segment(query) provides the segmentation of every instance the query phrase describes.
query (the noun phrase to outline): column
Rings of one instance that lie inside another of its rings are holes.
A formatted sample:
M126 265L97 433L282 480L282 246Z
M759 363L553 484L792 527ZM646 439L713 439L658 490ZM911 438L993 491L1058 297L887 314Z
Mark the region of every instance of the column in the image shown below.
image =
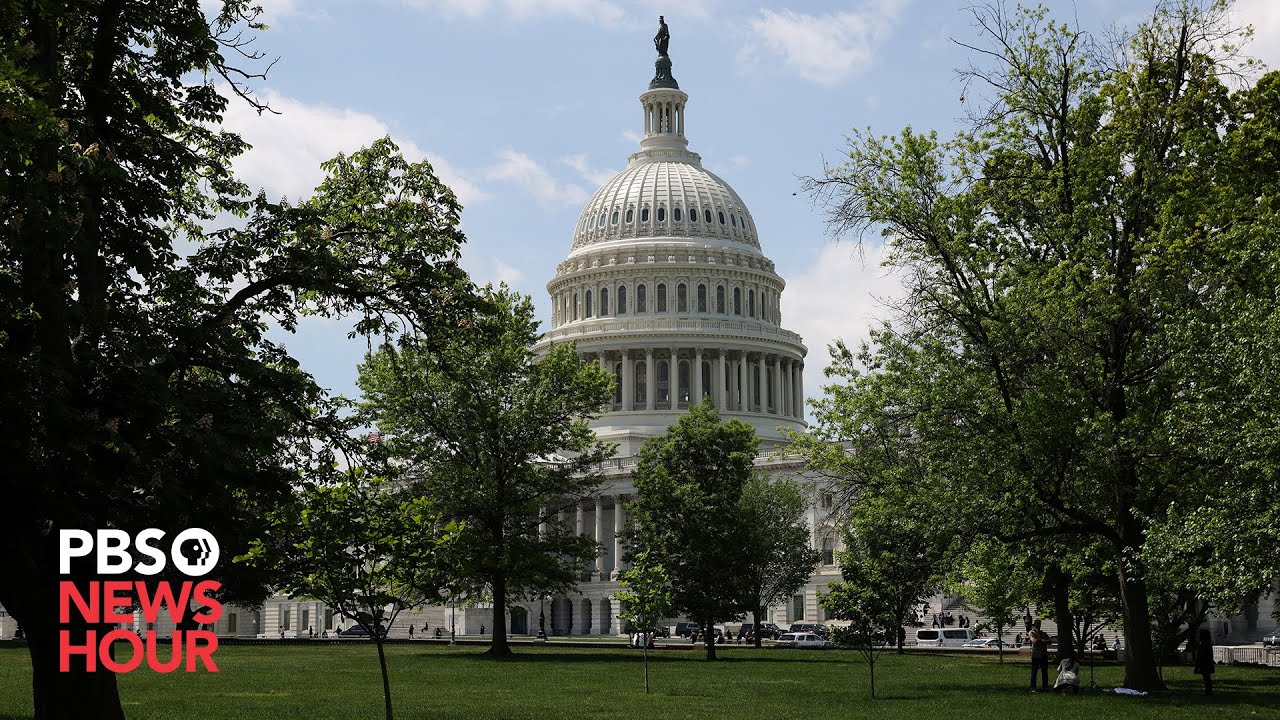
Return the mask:
M669 371L668 375L669 409L673 411L677 411L679 407L679 385L678 352L677 347L673 346L670 349Z
M614 501L614 507L613 564L613 579L616 579L617 575L623 568L623 564L622 559L624 550L622 541L621 534L625 527L624 522L624 514L623 506L624 500L622 495L616 495Z
M761 353L758 362L758 368L760 380L760 412L764 413L767 412L768 393L768 377L765 353Z
M634 403L634 389L633 370L628 351L624 349L621 353L622 371L621 375L622 391L622 411L629 411L633 409Z
M647 348L646 353L646 409L651 411L656 409L656 396L657 392L656 377L656 370L654 352L652 348Z
M584 534L585 529L584 516L584 512L580 501L576 506L576 535L580 536Z
M612 377L612 373L609 367L607 358L604 352L598 352L598 361L601 368Z
M747 352L742 350L740 362L738 363L739 367L738 377L739 381L738 388L738 410L745 412L750 410L750 387L748 375L748 365L749 361Z
M541 511L540 520L538 527L538 535L540 540L546 536L547 528L547 524L546 519L548 515L548 509L544 506Z
M606 601L610 603L610 613L609 632L613 635L621 635L623 631L622 622L618 615L618 600L612 596L601 602Z
M793 400L794 394L793 367L794 363L789 357L785 362L785 371L783 380L784 392L784 400L783 411L786 416L794 416L794 407Z
M804 363L796 363L795 374L795 380L794 393L792 393L791 401L795 408L796 420L804 420Z
M726 387L726 349L720 348L718 352L719 357L717 365L716 384L714 395L718 406L722 413L727 409L727 400L728 393Z
M772 385L773 391L774 407L773 414L780 415L785 415L782 393L782 382L781 359L779 356L774 356L773 371L774 371Z
M595 541L603 547L604 542L603 503L603 497L598 495L595 499L595 532L594 537ZM596 557L596 572L597 576L603 579L604 573L604 554L602 553Z
M695 348L694 353L694 361L691 369L692 375L691 379L692 391L692 402L699 404L703 401L702 348Z

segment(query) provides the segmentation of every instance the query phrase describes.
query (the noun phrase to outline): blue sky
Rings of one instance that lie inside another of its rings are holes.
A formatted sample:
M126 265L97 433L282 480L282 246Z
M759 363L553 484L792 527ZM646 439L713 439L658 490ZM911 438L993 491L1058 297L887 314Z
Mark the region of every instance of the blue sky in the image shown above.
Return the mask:
M261 0L270 29L257 39L259 49L280 61L254 89L282 114L260 116L234 101L225 122L256 147L236 164L242 179L274 196L302 197L320 180L319 162L390 133L412 160L426 156L463 201L464 263L478 282L503 280L533 297L544 320L548 317L545 285L567 253L580 210L597 186L625 166L626 157L637 149L642 116L637 98L652 76L657 15L667 16L675 76L688 95L687 136L706 167L732 184L753 213L765 251L789 285L782 295L783 325L802 334L809 349L805 386L811 397L820 392L827 343L838 336L856 342L876 319L888 316L879 300L894 296L898 284L879 264L877 244L834 243L797 178L821 172L823 161L839 162L845 134L856 127L892 134L907 125L949 133L963 124L956 68L966 65L970 52L951 41L978 42L963 0L883 0L754 4L727 0L686 0L666 6L617 0ZM365 343L346 340L347 323L312 319L283 341L326 388L354 395L355 368ZM1098 31L1113 23L1129 27L1150 12L1153 0L1046 2L1056 16ZM1235 15L1257 29L1251 53L1280 68L1280 0L1239 0Z

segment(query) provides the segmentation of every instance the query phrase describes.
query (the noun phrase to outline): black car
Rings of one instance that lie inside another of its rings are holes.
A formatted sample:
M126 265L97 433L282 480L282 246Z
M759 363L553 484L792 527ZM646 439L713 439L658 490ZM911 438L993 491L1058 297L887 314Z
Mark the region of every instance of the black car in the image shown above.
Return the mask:
M1280 647L1280 627L1276 627L1269 633L1263 637L1262 641L1263 647Z
M762 639L777 639L784 631L773 623L763 623L759 625L759 633ZM743 623L739 632L740 636L745 637L752 637L756 631L756 624L752 623Z
M671 634L670 632L670 628L666 626L660 626L649 629L652 637L669 638Z
M681 622L676 624L675 632L675 636L680 637L692 637L692 635L698 631L698 624L691 622Z

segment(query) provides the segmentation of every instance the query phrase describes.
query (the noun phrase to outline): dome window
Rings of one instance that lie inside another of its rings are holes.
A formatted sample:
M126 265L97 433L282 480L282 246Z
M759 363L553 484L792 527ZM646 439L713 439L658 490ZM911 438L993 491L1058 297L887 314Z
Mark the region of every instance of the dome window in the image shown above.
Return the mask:
M733 227L737 227L737 221L736 216L735 216L731 214L730 216L730 220L731 224Z
M664 284L658 284L656 290L657 294L656 299L656 312L667 312L667 286Z
M753 288L748 291L748 316L754 318L755 316L755 292Z
M647 291L645 283L637 286L636 293L636 313L643 313L647 312Z
M718 211L718 218L721 225L725 225L726 221L723 211Z
M628 224L632 223L634 219L634 211L632 208L628 208L626 212L625 218L625 222Z
M710 210L706 209L704 212L704 216L705 222L710 223L712 222L712 215Z
M627 313L627 290L625 286L619 286L617 289L617 314L622 315Z
M697 210L693 208L689 214L690 220L695 223L698 222L698 218L699 214Z
M673 209L673 220L676 222L680 222L682 219L682 212L681 208L677 207Z
M611 219L611 224L615 225L618 224L619 218L619 211L615 209L612 214Z
M733 314L738 315L742 315L741 294L741 289L736 287L733 289Z
M657 218L656 218L658 222L664 222L666 218L665 217L665 208L660 206L657 210Z
M726 313L726 297L725 288L722 286L717 286L716 291L716 312L722 314Z
M682 283L677 286L677 312L688 312L688 305L687 288L685 284Z
M649 222L649 209L644 207L641 211L641 222Z
M580 318L578 317L579 309L579 296L576 292L573 294L572 313L572 320L576 321Z
M603 317L609 315L609 292L607 288L600 289L600 315Z
M697 290L697 311L700 313L706 313L708 306L708 296L706 284L699 284Z
M593 304L592 291L588 289L585 294L585 309L584 318L590 318L593 314Z
M597 225L599 227L604 227L606 220L606 213L602 212L599 217Z

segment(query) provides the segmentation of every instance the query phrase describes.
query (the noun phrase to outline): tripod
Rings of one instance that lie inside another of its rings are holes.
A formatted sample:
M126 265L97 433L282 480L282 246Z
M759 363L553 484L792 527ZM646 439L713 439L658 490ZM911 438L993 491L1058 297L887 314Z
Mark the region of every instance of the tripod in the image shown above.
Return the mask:
M1096 650L1090 650L1089 657L1090 681L1080 689L1085 690L1089 690L1100 691L1101 689L1096 682L1095 677L1095 660ZM1091 642L1097 633L1096 629L1089 637L1086 642Z

